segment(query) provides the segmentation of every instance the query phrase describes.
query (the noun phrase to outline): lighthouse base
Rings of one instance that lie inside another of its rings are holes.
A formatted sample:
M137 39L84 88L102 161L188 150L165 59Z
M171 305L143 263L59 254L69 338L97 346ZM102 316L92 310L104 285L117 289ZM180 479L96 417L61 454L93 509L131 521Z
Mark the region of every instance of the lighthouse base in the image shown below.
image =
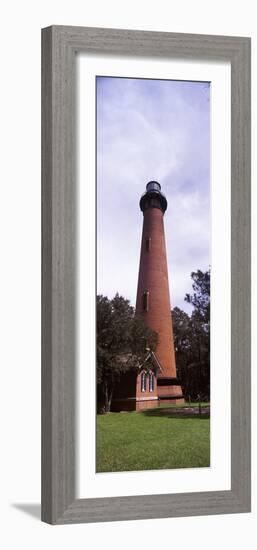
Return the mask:
M167 377L159 377L157 380L157 390L158 398L160 403L167 403L167 404L171 403L175 404L179 403L184 404L184 399L181 386L179 384L177 378Z

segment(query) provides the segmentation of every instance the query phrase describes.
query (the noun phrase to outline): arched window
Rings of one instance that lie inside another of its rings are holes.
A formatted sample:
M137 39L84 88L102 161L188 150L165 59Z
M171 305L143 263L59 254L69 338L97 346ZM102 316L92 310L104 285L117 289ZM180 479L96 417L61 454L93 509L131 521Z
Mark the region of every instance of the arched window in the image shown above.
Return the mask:
M144 370L141 375L141 392L145 392L146 390L146 374Z
M154 386L155 382L154 375L152 372L150 372L149 377L149 391L152 392L154 391Z

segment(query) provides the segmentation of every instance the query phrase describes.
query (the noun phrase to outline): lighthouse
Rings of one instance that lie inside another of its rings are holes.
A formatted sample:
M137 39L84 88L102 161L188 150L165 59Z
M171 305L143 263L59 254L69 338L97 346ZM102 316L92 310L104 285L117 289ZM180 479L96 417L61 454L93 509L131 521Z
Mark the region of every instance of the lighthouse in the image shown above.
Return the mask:
M146 186L146 191L140 199L140 208L143 214L143 224L136 304L136 313L143 317L146 325L158 334L158 345L154 353L159 367L156 372L157 390L158 401L169 403L183 402L183 394L176 376L176 366L172 324L168 274L165 237L164 224L164 215L167 209L167 200L161 189L161 185L156 181L150 181Z
M146 347L146 354L145 359L139 369L135 369L124 373L115 389L112 404L112 411L131 410L141 410L158 407L162 403L184 403L181 387L176 376L176 366L170 300L166 250L164 226L164 215L167 209L167 199L161 191L161 185L155 181L150 181L146 187L146 191L140 199L140 208L143 214L143 221L136 305L136 315L143 317L146 325L158 334L158 343L155 353Z

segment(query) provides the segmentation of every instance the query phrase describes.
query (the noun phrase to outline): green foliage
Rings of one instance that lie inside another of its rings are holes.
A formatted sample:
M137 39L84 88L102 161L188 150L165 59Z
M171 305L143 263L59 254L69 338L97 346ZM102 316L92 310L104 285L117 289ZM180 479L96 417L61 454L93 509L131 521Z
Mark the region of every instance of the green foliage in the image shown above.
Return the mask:
M179 308L174 308L172 312L174 340L176 355L177 369L177 373L183 387L184 395L189 399L197 399L208 400L210 396L210 271L204 272L199 270L191 274L193 282L193 295L187 294L185 300L193 306L193 310L190 316Z
M132 412L119 414L115 413L97 417L97 472L106 472L161 469L206 467L210 466L210 422L208 417L193 415L188 418L174 416L169 411L174 411L174 407L169 409L159 409L149 410L142 412Z
M210 321L210 270L203 272L200 269L195 272L191 272L191 277L193 281L193 285L192 286L194 291L192 295L186 293L185 301L192 304L194 308L194 315L204 324L208 325Z
M145 325L143 319L135 315L134 309L128 300L118 294L110 301L106 296L101 295L97 296L97 359L98 409L102 412L108 412L110 409L113 391L116 383L120 381L120 375L130 369L139 367L145 356L147 347L154 350L157 343L157 335L147 327Z

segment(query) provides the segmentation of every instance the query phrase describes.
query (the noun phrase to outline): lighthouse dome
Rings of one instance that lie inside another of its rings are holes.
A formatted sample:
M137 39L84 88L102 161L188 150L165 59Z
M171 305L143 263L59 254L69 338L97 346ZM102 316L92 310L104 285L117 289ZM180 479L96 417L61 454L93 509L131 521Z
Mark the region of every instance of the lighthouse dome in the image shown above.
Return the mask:
M146 190L149 191L161 191L161 186L158 182L153 180L153 181L148 182L146 186Z
M147 183L146 188L146 192L142 196L140 200L140 208L143 212L149 208L159 208L164 213L167 208L167 200L165 196L161 191L161 185L156 180L152 180Z

